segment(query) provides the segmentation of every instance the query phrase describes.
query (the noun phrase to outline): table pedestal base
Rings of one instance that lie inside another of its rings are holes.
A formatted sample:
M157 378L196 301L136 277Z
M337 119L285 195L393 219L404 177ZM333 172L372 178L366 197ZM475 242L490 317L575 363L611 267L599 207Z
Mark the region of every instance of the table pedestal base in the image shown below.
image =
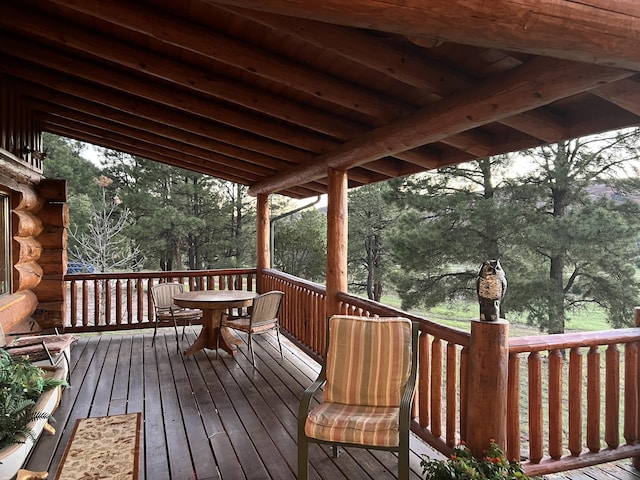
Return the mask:
M218 336L220 336L219 347L232 356L236 354L238 344L242 343L227 327L220 327L223 316L226 315L225 310L208 310L203 310L203 316L202 320L203 324L200 334L194 343L182 353L186 356L191 355L205 348L215 350L218 346Z

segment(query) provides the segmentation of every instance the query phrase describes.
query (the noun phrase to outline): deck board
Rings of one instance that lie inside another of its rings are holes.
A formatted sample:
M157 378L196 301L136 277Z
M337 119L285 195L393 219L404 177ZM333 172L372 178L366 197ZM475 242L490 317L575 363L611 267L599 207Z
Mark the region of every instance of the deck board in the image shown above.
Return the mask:
M71 350L71 387L64 391L61 403L55 414L57 434L41 437L26 467L35 471L49 470L50 478L54 476L76 419L143 411L144 429L142 447L141 478L151 480L222 480L295 479L297 468L297 410L302 393L318 374L320 366L289 341L283 338L284 360L280 360L275 337L266 335L255 338L256 369L252 365L244 342L235 357L204 350L186 358L178 352L173 329L160 329L153 346L151 331L117 333L106 335L81 335ZM359 449L342 449L339 458L332 458L329 447L310 444L310 478L318 480L396 479L397 457L389 452ZM628 465L619 464L549 476L550 480L561 479L584 480L603 478L620 478L626 480L640 480L640 476ZM420 455L440 456L417 437L412 436L410 460L413 480L421 479ZM180 344L182 350L195 340L199 327L192 327Z

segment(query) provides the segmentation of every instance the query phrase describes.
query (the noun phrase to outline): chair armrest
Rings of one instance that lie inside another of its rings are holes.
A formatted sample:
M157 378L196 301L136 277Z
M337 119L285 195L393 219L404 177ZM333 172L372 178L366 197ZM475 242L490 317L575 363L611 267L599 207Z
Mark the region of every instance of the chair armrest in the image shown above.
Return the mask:
M305 390L301 399L299 409L299 414L298 419L305 418L309 411L310 403L316 392L325 384L326 380L326 374L324 368L323 368L316 380Z
M409 428L411 414L417 381L418 361L418 345L420 333L417 322L412 322L412 341L415 345L413 346L411 371L402 396L401 399L399 416L399 423L400 431L403 431Z

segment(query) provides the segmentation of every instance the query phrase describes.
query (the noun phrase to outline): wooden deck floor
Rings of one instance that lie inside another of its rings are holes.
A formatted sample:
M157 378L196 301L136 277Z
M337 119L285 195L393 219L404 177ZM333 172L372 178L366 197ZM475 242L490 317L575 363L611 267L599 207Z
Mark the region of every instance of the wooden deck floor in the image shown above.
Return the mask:
M189 358L178 353L173 330L159 332L154 347L151 332L82 336L73 347L71 358L71 388L66 388L55 416L56 436L42 435L26 467L35 471L49 470L49 479L54 477L76 419L143 411L144 431L141 467L141 479L154 480L269 479L278 480L295 479L297 467L297 408L303 391L317 375L320 366L290 342L283 338L284 360L280 361L274 336L256 336L257 369L252 369L245 344L234 358L222 352L218 359L213 351L200 352ZM333 480L396 479L397 459L392 453L348 448L336 459L331 456L329 448L310 445L311 478ZM640 474L625 462L547 476L547 480L640 480ZM420 455L442 457L416 437L411 437L412 480L421 479ZM198 332L196 326L181 343L181 349L194 341Z
M143 411L144 425L142 477L149 480L226 479L295 479L297 468L297 408L303 391L317 375L320 367L290 342L283 340L284 359L281 363L273 336L257 336L257 368L253 370L244 344L235 358L223 353L217 359L213 351L200 352L188 358L178 353L172 329L159 334L153 347L151 333L129 333L94 336L80 336L71 353L71 388L66 388L55 416L56 436L42 435L26 467L35 471L49 470L49 479L54 477L76 419ZM397 457L388 452L347 449L337 459L331 457L329 448L312 445L310 449L311 479L391 479L396 477ZM412 480L420 479L420 454L438 455L415 436L411 442ZM194 341L198 330L193 330L181 344L182 348Z

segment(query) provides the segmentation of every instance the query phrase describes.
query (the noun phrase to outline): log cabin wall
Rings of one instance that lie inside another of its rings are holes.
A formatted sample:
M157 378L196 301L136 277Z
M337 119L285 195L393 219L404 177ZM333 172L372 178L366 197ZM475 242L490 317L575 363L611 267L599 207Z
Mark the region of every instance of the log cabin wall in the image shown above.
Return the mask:
M0 192L9 198L11 212L9 225L11 240L10 253L12 272L9 292L0 296L0 323L6 333L35 331L63 325L66 311L66 293L62 279L66 268L67 261L66 244L69 219L67 200L67 185L65 180L49 180L42 177L41 133L37 122L27 108L23 106L18 95L0 81Z

